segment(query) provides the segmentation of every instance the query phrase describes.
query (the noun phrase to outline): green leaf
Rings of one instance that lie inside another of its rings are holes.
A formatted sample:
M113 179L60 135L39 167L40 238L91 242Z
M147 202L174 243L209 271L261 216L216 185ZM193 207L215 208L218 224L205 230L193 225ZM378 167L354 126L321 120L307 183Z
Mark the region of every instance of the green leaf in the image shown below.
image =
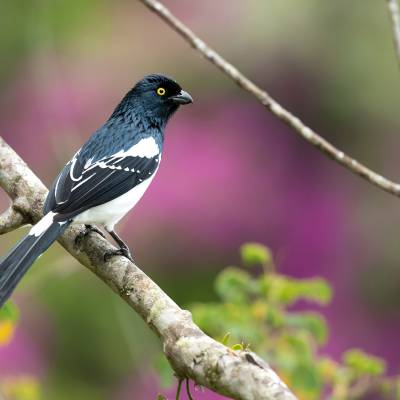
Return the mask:
M12 339L15 331L15 327L18 316L18 310L11 302L7 302L0 310L0 346L7 345Z
M400 378L399 378L397 379L396 379L395 383L396 399L396 400L400 400Z
M158 400L167 400L167 399L164 395L158 394L157 399Z
M231 333L229 332L227 332L224 336L221 342L223 345L227 346L227 345L229 341L229 337L230 339Z
M266 322L273 328L280 328L284 326L285 322L285 313L278 308L274 307L270 307L268 310L266 318Z
M303 280L301 281L300 288L301 298L311 300L322 305L325 305L330 303L332 296L332 289L329 283L325 280L321 278L312 278L314 279Z
M238 351L242 351L243 349L243 345L239 343L235 344L230 348L233 350Z
M313 354L312 347L310 341L310 336L302 332L289 333L291 334L282 335L282 338L285 339L289 347L293 353L295 353L298 361L303 363L311 358Z
M325 383L329 384L333 383L337 374L338 368L338 363L331 359L327 357L322 357L318 362L318 369L321 376Z
M353 369L356 375L369 375L378 376L384 373L386 368L385 363L382 359L368 354L358 349L353 349L344 353L343 358L344 364Z
M268 286L264 281L264 287L260 290L266 294L269 300L286 305L290 305L301 299L310 300L319 304L324 305L330 302L332 295L332 291L330 285L325 280L318 278L300 280L287 277L280 275L274 274L269 276L269 282Z
M3 381L2 384L2 388L4 392L8 394L8 398L18 400L38 400L42 397L41 394L41 389L39 383L36 378L27 375L19 377L16 378L12 377Z
M272 257L270 250L265 246L261 244L255 243L248 243L241 246L240 251L242 261L245 266L264 265L271 263Z
M289 327L295 328L299 329L304 330L310 333L320 345L324 344L326 341L328 333L327 325L325 319L319 314L311 312L306 312L302 313L288 314L286 317L286 321Z
M10 301L9 301L4 304L2 308L0 308L0 321L8 320L15 324L18 319L19 315L19 313L17 307Z
M242 303L246 301L248 297L248 294L251 290L252 284L252 280L249 274L241 269L234 267L228 267L219 274L216 279L215 286L217 294L224 300L228 302L238 303Z
M243 340L250 343L261 345L265 339L265 333L259 321L255 321L251 313L247 304L228 303L220 304L216 303L202 304L197 303L190 306L194 321L201 329L214 338L221 339L228 330L230 334L229 343L241 342Z
M299 396L301 398L309 400L316 400L321 398L322 383L321 378L315 364L313 363L301 363L292 371L290 385L296 388L296 392Z

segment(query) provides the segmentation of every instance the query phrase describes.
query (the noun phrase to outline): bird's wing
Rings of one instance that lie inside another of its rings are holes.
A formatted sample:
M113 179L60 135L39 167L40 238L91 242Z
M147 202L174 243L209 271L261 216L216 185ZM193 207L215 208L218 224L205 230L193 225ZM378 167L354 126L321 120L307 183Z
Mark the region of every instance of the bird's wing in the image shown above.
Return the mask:
M90 159L85 161L79 157L79 153L65 166L50 190L45 206L45 213L52 211L60 215L56 219L69 219L92 207L100 205L117 198L153 175L157 169L160 159L160 155L154 148L152 152L143 153L139 151L140 142L126 152L121 151L92 163Z

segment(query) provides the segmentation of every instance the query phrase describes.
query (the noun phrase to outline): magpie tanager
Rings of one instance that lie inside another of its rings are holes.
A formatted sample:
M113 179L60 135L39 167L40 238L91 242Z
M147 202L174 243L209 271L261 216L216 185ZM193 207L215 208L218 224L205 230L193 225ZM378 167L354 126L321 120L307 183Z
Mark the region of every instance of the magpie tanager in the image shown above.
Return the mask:
M158 169L161 159L164 137L164 129L171 115L181 106L193 102L192 97L173 80L164 76L152 74L140 81L128 92L103 126L97 130L65 166L52 185L44 205L43 217L0 263L0 307L4 304L17 284L32 264L65 230L72 223L82 223L86 225L86 232L98 229L89 224L100 224L113 238L119 246L119 250L106 254L107 258L115 254L121 254L132 260L128 247L114 231L114 226L140 199L150 184Z

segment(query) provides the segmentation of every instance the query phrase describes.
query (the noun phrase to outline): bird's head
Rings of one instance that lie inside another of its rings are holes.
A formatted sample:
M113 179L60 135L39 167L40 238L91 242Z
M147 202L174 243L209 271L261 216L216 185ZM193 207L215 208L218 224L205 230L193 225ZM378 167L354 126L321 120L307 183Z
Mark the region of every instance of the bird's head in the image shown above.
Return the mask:
M123 102L127 101L134 112L140 113L148 119L153 120L158 120L166 123L169 118L177 109L181 105L192 103L193 101L192 97L180 87L178 83L172 79L162 75L156 74L147 76L138 82L134 87L127 95Z

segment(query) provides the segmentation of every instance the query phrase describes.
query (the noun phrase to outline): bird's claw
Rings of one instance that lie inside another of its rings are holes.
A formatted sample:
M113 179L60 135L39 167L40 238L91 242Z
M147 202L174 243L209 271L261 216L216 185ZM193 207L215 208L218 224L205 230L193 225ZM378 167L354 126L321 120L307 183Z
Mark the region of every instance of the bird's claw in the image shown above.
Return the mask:
M85 234L87 235L92 232L94 232L98 234L105 239L106 239L106 237L105 235L100 229L93 225L85 225L86 229Z
M82 231L76 236L75 241L75 245L78 246L79 246L83 239L87 237L91 232L94 232L98 234L104 238L106 238L104 233L98 228L96 226L90 225L85 225L85 230Z
M125 257L132 262L134 262L134 261L130 252L129 249L123 248L119 248L121 249L114 250L110 250L105 252L104 257L104 261L107 262L111 257L116 256L123 256Z

